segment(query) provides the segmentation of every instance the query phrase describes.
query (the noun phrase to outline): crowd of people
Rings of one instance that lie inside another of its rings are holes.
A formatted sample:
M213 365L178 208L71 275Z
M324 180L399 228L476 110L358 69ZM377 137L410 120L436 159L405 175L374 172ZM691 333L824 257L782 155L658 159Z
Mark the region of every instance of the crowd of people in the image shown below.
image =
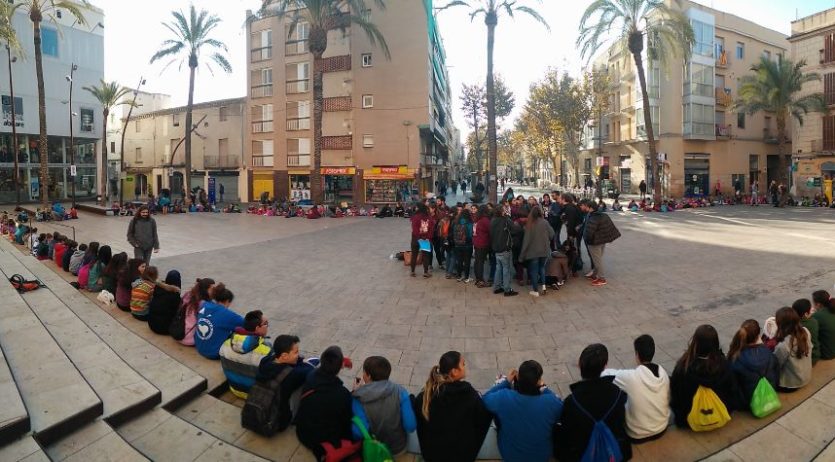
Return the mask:
M577 201L573 194L555 192L543 195L541 199L531 196L526 199L521 195L514 197L513 189L508 189L499 204L488 203L481 205L463 203L447 206L444 197L424 200L416 205L411 213L411 249L402 254L413 278L418 264L423 265L423 278L432 277L430 269L436 260L439 268L445 269L447 279L455 279L462 283L474 282L478 288L492 288L495 295L514 296L519 293L510 286L513 278L519 286L530 285L529 295L536 297L546 294L548 287L558 291L571 276L577 276L584 267L580 249L585 245L591 260L591 269L585 275L594 287L607 284L603 257L606 245L620 237L620 233L612 221L594 201L587 199ZM566 231L564 241L561 237L563 225Z

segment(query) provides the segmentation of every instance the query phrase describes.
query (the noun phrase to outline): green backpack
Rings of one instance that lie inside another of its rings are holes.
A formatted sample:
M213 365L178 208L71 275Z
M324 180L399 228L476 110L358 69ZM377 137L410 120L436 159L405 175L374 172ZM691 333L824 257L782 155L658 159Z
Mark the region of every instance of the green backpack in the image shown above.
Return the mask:
M753 393L750 405L751 410L753 415L758 418L762 418L780 409L781 407L781 402L777 393L765 377L761 377Z
M390 451L386 445L372 437L359 417L355 416L352 420L360 431L363 437L362 454L362 458L363 462L393 462L394 459Z

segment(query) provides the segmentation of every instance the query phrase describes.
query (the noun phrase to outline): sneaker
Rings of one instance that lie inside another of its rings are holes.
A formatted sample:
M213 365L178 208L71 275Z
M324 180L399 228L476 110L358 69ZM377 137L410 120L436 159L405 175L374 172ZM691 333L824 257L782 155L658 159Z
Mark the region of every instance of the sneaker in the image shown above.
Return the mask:
M520 293L516 291L515 291L511 289L511 290L503 292L505 297L516 296Z
M448 279L453 279L454 277L454 275L450 274L446 274L445 278Z
M557 285L561 287L561 286L565 285L566 281L565 280L561 280L557 282Z
M412 277L416 277L416 274L413 272L411 272L410 275Z
M468 278L463 280L464 283L467 284L473 281L472 280L471 278Z
M596 286L597 287L602 286L607 284L607 281L603 278L595 278L591 283L592 286Z
M486 287L486 285L484 281L477 281L475 285L477 288L481 288Z
M550 288L557 291L560 290L560 286L557 284L551 284Z
M594 271L590 271L590 272L585 274L584 276L588 279L595 279Z
M535 291L529 291L529 295L533 296L534 297L538 297L540 296L539 292Z
M424 278L428 278L432 277L432 276L431 272L427 273L424 273L423 276Z
M493 292L495 294L500 294L504 292L504 289L502 288L496 288L498 289L494 289Z
M463 277L459 277L455 280L457 280L457 282L462 282L464 281Z

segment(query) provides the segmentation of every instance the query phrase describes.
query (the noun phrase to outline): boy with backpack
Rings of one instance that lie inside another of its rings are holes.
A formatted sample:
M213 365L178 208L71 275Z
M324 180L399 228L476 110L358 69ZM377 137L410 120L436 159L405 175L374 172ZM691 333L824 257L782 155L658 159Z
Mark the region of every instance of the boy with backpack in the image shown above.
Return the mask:
M355 418L359 418L364 426L396 456L406 450L407 434L416 430L417 424L408 391L403 387L390 381L391 365L386 358L379 356L372 356L365 359L363 365L362 381L358 377L354 387L352 407ZM362 439L361 430L354 425L353 429L354 439Z
M586 347L580 355L579 364L582 380L569 386L572 392L565 400L560 422L555 428L554 437L554 453L560 462L585 461L617 462L630 460L632 456L631 444L625 430L625 405L627 401L627 394L615 385L612 376L600 377L608 361L608 350L603 344L593 344Z

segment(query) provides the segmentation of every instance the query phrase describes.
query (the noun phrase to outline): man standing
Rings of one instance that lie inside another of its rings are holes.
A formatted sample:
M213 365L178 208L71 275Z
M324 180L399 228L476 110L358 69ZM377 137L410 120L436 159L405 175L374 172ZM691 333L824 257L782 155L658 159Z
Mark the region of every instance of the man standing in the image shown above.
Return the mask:
M588 200L583 200L580 204L580 209L583 213L587 213L588 217L584 229L584 238L586 242L589 254L593 264L593 268L591 277L593 286L602 286L607 284L604 273L603 257L605 248L605 245L612 242L621 236L611 219L607 214L597 211L594 206L594 203Z
M646 198L647 186L646 181L642 180L639 185L640 199L643 200Z
M758 206L758 182L756 179L752 182L751 187L751 206Z
M224 197L225 189L223 183L220 183L219 188L220 203L223 203L224 201Z
M496 263L496 268L493 283L493 293L496 294L504 293L504 296L514 296L519 294L511 288L511 275L513 260L512 250L513 244L513 236L521 233L521 229L520 225L512 221L505 214L505 209L500 206L495 208L493 217L490 223L490 232L491 248L495 255Z
M149 207L141 206L129 225L127 233L127 240L134 248L134 258L143 260L146 264L150 264L151 254L159 251L159 243L156 222L150 215Z

